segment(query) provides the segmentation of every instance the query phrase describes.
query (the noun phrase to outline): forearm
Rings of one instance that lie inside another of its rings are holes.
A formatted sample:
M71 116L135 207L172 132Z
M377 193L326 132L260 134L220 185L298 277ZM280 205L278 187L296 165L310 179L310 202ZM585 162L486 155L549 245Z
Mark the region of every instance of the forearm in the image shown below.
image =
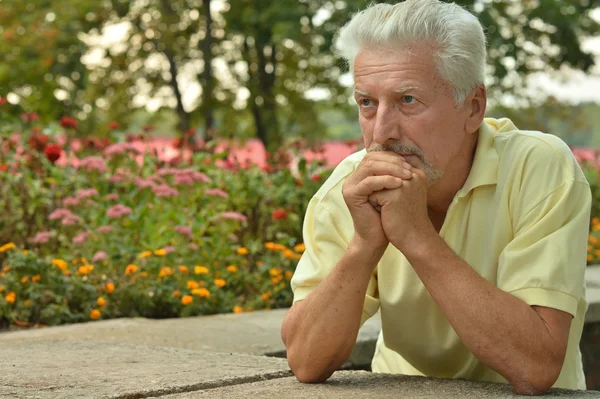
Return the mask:
M461 339L477 358L503 376L521 393L538 393L552 385L558 376L564 360L564 352L542 318L533 308L514 296L496 287L478 274L452 251L439 236L435 235L434 239L428 242L428 250L412 253L408 259L424 284Z
M282 327L282 337L287 350L287 356L290 367L299 380L305 382L313 382L325 380L348 359L355 344L359 328L366 291L372 272L383 254L383 250L375 250L353 242L335 267L323 281L303 300L295 303L285 317Z

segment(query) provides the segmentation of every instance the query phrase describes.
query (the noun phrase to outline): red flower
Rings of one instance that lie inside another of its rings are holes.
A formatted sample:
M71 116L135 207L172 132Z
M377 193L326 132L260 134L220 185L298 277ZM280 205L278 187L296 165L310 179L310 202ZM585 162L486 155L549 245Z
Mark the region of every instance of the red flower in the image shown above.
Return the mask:
M115 121L111 121L108 126L108 127L111 131L114 130L118 129L120 125L119 124L119 123Z
M38 114L36 113L25 113L21 114L21 119L26 123L34 122L38 120Z
M5 104L7 103L7 99L4 97L0 97L0 106Z
M311 180L317 182L321 180L321 176L318 174L314 174L311 176Z
M272 212L272 219L277 220L283 220L287 219L288 215L285 209L281 208L278 208Z
M32 134L29 139L28 141L31 147L32 147L39 151L43 151L48 143L49 143L49 138L47 135L43 134Z
M77 127L77 120L74 118L66 116L65 116L60 119L60 124L63 128L67 128L76 129Z
M9 167L9 165L5 163L4 164L0 164L0 172L2 172L6 171Z
M54 144L50 144L44 149L44 153L49 161L53 163L57 161L60 158L61 154L61 149L58 145Z
M174 139L171 144L174 148L179 149L183 147L183 140L179 138L180 139Z

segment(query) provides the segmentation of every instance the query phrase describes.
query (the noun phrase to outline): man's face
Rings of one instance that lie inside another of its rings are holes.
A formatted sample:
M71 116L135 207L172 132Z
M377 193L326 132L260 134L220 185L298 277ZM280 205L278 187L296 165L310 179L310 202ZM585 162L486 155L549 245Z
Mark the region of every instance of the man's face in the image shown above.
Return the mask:
M424 46L418 49L393 51L385 50L363 50L356 56L354 67L355 90L354 95L359 108L359 119L367 151L393 151L404 156L407 162L414 167L425 171L433 184L449 169L454 158L458 156L466 136L465 125L469 112L463 107L455 107L451 86L438 76L430 47Z

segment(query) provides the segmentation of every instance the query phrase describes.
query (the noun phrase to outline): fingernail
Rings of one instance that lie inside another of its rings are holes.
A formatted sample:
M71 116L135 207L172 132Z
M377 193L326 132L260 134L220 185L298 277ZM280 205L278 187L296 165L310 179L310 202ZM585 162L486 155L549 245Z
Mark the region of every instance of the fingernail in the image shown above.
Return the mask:
M412 167L412 165L406 162L404 162L403 166L406 168L411 169Z
M398 183L402 183L403 179L399 178L395 178L395 181Z

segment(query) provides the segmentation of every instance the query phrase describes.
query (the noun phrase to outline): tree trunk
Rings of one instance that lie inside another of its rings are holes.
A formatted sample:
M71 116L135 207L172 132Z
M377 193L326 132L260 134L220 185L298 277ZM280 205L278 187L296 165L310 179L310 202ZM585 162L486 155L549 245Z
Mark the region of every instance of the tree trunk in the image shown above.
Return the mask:
M215 85L212 70L212 61L213 57L211 48L213 43L212 30L211 0L203 0L203 9L206 20L206 31L205 38L202 43L202 49L204 61L204 70L202 74L203 88L203 111L205 122L205 140L209 141L213 139L214 120L214 107L215 103L213 95Z
M190 121L189 114L185 110L183 106L182 100L182 96L177 83L178 69L176 64L174 58L173 54L169 51L165 51L164 53L168 60L170 69L171 79L170 83L175 95L177 102L177 113L179 117L179 121L178 128L182 134L189 130L190 126Z

